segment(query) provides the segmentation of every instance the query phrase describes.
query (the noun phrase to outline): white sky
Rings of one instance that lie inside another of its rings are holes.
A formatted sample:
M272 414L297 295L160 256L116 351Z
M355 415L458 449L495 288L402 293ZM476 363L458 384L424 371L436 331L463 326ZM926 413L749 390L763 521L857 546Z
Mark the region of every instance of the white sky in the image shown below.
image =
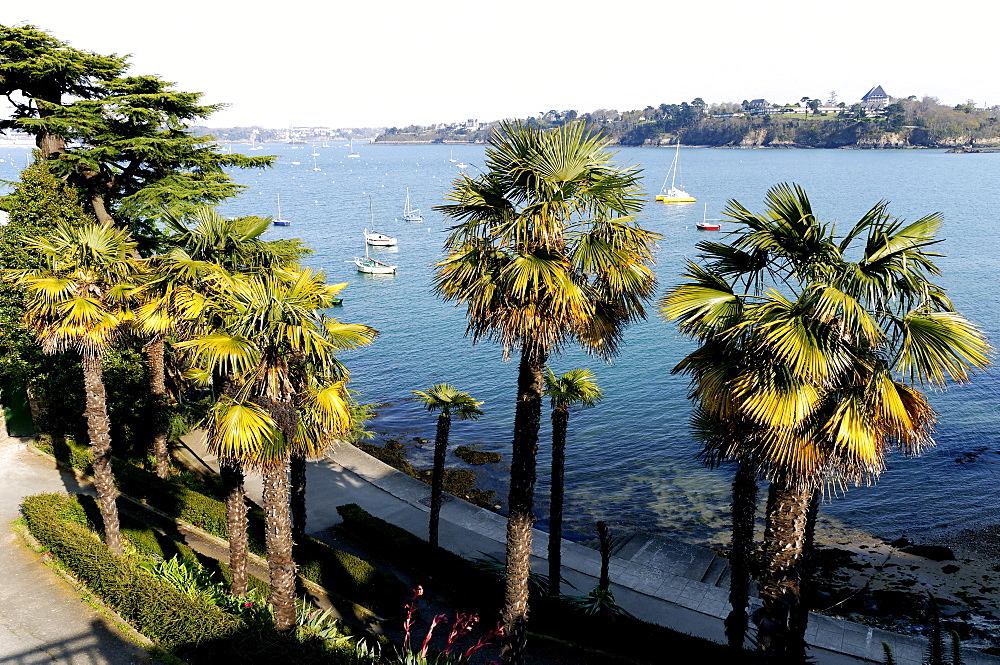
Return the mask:
M981 28L990 11L981 2L910 0L799 0L576 1L388 0L287 0L276 2L220 0L24 0L3 2L0 18L2 25L33 24L83 50L132 55L134 74L157 74L186 91L204 91L205 101L230 105L209 119L208 126L397 126L536 115L550 109L588 111L603 108L629 110L702 98L711 103L757 98L783 103L809 96L826 101L831 90L848 105L879 83L891 96L931 95L950 105L972 99L978 104L1000 104L1000 77L995 75L996 51Z

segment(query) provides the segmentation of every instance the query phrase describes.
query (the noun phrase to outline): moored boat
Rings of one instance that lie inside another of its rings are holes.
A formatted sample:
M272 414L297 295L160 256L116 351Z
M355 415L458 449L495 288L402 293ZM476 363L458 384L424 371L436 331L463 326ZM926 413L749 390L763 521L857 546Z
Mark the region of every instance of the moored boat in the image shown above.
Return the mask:
M679 168L679 156L680 140L678 139L674 158L669 170L660 193L655 198L656 202L671 203L689 203L694 202L697 200L685 191L676 186L676 179ZM667 189L667 180L670 180L670 187Z

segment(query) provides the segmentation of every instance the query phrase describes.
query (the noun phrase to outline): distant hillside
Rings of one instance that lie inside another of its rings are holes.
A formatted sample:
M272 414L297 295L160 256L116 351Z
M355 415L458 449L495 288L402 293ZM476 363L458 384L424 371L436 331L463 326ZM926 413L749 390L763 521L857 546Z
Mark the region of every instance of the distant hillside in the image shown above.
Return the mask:
M1000 108L981 110L967 104L950 107L941 104L934 98L900 100L876 111L862 109L859 105L844 107L838 112L814 113L807 107L790 106L764 111L745 111L737 104L706 106L700 99L691 104L650 106L640 111L621 112L605 109L583 114L553 111L524 120L537 126L553 126L580 118L611 139L613 143L624 146L665 145L681 140L683 144L723 147L876 148L933 147L979 147L1000 146ZM493 122L471 128L467 125L391 128L377 137L378 143L484 143L497 123Z

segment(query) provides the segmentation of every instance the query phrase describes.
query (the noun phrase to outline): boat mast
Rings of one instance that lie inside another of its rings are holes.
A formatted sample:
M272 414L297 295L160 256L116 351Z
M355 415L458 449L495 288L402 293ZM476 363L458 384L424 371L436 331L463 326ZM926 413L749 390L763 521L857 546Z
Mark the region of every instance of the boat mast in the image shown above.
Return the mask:
M680 141L678 137L674 160L671 169L672 175L671 186L671 190L675 190L675 184L679 154Z

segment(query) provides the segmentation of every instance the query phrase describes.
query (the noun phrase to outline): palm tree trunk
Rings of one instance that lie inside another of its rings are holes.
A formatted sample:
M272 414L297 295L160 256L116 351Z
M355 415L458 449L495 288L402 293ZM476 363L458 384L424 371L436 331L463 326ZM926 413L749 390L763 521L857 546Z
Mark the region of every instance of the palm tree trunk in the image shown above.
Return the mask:
M300 451L293 451L290 456L291 494L292 536L295 544L305 543L307 516L306 496L307 472L306 455Z
M109 549L116 554L122 553L119 517L115 501L117 493L115 486L111 463L111 450L110 423L107 410L106 391L103 379L103 353L98 351L83 354L82 359L86 403L85 412L93 458L94 483L104 526L105 541Z
M523 665L524 661L528 604L528 587L533 521L533 496L536 477L536 455L544 386L544 367L548 357L547 349L538 343L528 342L523 345L518 377L518 392L515 415L510 477L506 550L505 594L502 612L504 635L501 656L504 665Z
M764 571L761 584L762 614L759 621L758 648L767 663L801 662L792 634L793 617L801 604L802 561L807 529L806 525L814 492L783 480L776 480L770 484L763 549Z
M754 547L754 532L757 504L757 485L755 472L749 464L739 464L735 475L732 492L732 553L730 558L731 576L729 598L732 610L725 621L725 629L729 646L736 650L743 649L748 622L747 610L751 580L751 557Z
M247 508L245 497L243 468L239 461L231 458L220 458L220 473L225 494L225 502L229 541L230 567L232 578L230 593L235 596L242 597L246 595L248 586L248 531Z
M443 481L445 462L449 436L451 419L450 414L443 411L438 417L432 473L430 514L429 523L429 543L436 548L439 544L439 532L440 514L443 501Z
M811 588L814 557L814 546L815 528L818 514L821 492L819 488L814 488L810 500L806 520L801 568L801 582L804 596ZM793 609L789 622L791 633L791 642L790 651L793 655L800 654L804 658L806 649L805 634L808 623L809 610L807 602L803 602Z
M263 471L265 523L265 540L270 582L270 592L269 601L273 608L275 630L279 632L291 632L296 626L295 592L296 588L296 569L293 557L293 546L290 505L289 459L286 455L283 460L269 464Z
M565 447L569 416L568 408L555 408L552 413L552 455L550 505L550 522L548 546L548 592L550 596L559 596L561 588L561 542L564 496Z
M153 439L152 446L155 462L157 476L166 479L170 474L171 463L169 455L167 438L168 434L168 427L164 355L165 342L162 336L156 335L144 348L147 364L150 374L150 388L153 429Z

